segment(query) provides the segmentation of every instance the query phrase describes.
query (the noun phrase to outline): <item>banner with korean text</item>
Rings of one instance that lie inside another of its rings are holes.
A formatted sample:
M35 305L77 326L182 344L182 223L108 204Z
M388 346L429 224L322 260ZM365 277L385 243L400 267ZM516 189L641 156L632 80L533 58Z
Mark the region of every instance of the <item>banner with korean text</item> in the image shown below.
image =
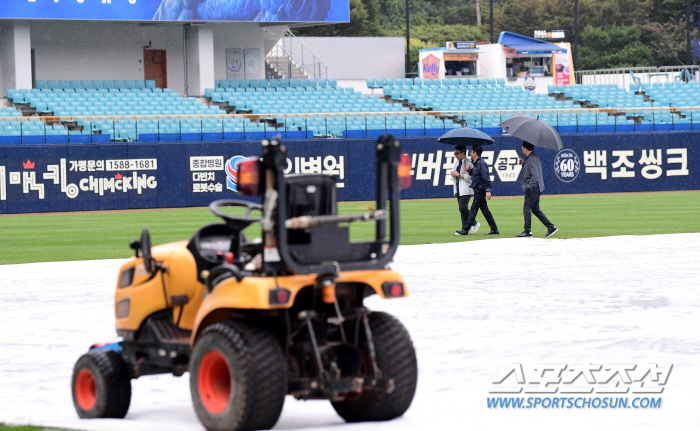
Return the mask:
M0 213L14 213L205 206L215 199L242 197L237 192L238 163L246 158L261 155L261 143L254 141L200 143L29 145L0 146ZM563 135L565 149L561 151L535 150L542 160L545 180L545 194L634 192L684 190L700 190L700 132L665 132L658 133L592 134ZM375 191L374 139L330 140L285 141L288 151L286 174L320 173L334 176L340 201L373 200ZM435 138L399 138L404 151L411 156L413 181L409 189L402 191L402 198L410 199L451 197L453 188L450 173L454 165L453 147L435 142ZM518 162L522 141L506 136L497 136L495 145L484 147L483 157L489 167L495 196L522 195L519 180L521 168Z

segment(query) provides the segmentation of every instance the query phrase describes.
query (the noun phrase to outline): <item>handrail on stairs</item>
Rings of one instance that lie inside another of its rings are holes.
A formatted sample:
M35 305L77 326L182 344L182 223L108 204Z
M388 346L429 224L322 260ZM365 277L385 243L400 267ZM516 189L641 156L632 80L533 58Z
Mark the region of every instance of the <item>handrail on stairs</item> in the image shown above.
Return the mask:
M282 37L266 56L266 61L284 79L293 79L295 69L301 71L306 77L301 79L327 79L327 65L321 61L318 57L300 42L298 38L288 29L284 37Z

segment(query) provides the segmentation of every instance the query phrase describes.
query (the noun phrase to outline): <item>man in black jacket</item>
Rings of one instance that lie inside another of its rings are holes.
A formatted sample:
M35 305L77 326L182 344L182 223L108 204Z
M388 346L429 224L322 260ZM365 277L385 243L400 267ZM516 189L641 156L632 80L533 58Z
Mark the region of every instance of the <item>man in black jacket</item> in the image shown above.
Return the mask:
M559 230L553 223L551 223L539 207L539 203L541 194L545 189L544 185L542 167L540 159L534 152L534 146L528 142L523 142L523 153L526 158L524 162L521 158L518 162L523 165L521 176L521 187L525 192L525 196L523 209L524 219L524 231L516 237L532 237L531 228L531 214L534 214L548 229L546 237L550 237Z
M473 145L470 155L474 168L470 170L471 176L470 188L474 189L474 198L466 225L467 226L473 226L478 210L481 209L482 213L489 225L491 230L486 235L492 235L499 234L499 231L487 204L487 200L491 200L491 191L490 193L491 182L486 162L481 158L482 148L480 145ZM468 233L473 234L477 231L473 229Z

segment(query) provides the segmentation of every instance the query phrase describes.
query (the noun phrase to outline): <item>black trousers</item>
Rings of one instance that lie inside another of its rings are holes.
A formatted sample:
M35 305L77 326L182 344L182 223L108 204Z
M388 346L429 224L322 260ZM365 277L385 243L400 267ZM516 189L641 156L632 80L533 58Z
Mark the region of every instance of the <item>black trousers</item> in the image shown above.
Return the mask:
M469 213L469 218L467 221L467 226L471 226L475 223L475 219L478 211L481 210L483 216L484 216L492 231L497 231L498 229L495 221L488 207L486 197L486 190L482 189L474 188L474 200Z
M526 190L523 209L524 219L524 229L529 232L531 229L531 214L534 214L548 229L554 226L540 209L539 205L541 193L538 187Z
M469 203L471 199L472 195L466 195L462 196L457 197L459 209L461 217L461 230L468 231L472 225L476 223L477 222L473 222L471 226L467 224L469 217Z

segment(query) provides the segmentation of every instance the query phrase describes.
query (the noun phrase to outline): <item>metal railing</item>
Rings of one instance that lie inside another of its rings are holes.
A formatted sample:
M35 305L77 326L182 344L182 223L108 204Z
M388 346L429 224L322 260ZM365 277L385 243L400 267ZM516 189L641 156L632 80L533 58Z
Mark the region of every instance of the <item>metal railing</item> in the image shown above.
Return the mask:
M696 65L684 66L639 67L575 71L576 83L586 85L611 84L627 88L631 84L654 83L661 83L694 80L700 79L700 66Z
M281 75L280 79L328 79L327 66L307 48L300 42L296 36L288 30L286 34L273 47L266 57L267 64L273 67L277 73Z

